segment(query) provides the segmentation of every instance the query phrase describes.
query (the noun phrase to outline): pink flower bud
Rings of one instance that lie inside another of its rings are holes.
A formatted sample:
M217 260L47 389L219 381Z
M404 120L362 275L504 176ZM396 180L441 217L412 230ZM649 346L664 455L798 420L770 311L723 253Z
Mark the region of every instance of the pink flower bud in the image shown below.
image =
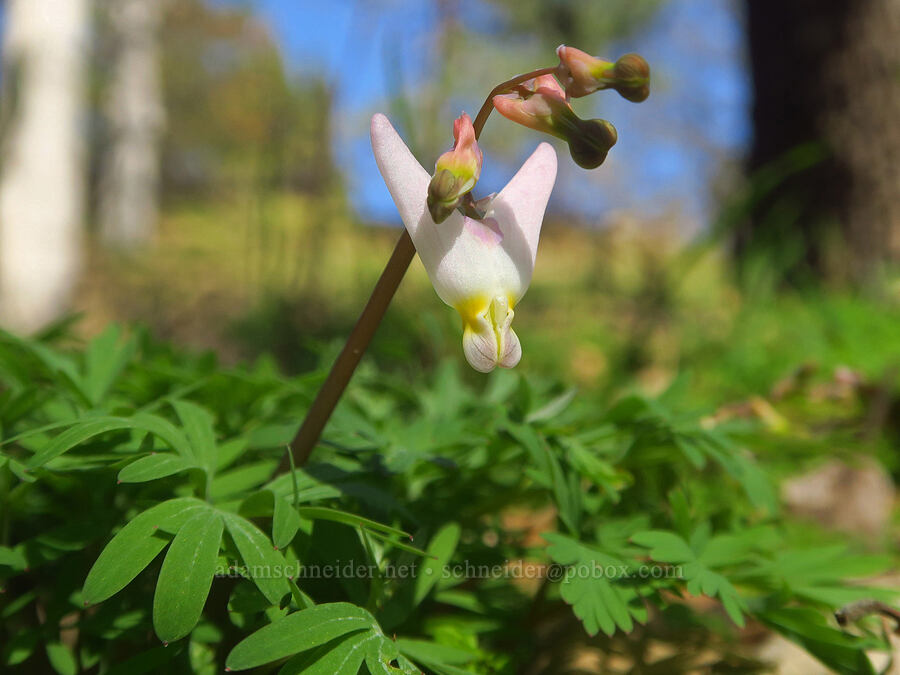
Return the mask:
M566 99L565 91L553 75L543 75L520 85L513 94L504 94L493 97L494 107L507 118L531 129L550 134L567 142L574 161L583 168L592 169L603 163L609 150L617 142L617 134L613 125L604 120L582 120L575 113Z
M599 90L613 88L626 99L635 102L641 102L649 96L649 64L638 54L626 54L613 63L592 56L573 47L561 45L556 49L560 62L557 71L557 75L564 86L568 96L577 98L585 96Z
M492 99L495 109L503 116L526 127L555 136L568 141L568 131L573 125L576 116L566 99L565 91L553 75L542 75L517 87L515 93L497 95Z
M576 98L586 96L600 89L606 88L613 83L607 74L611 74L614 64L594 57L576 48L560 45L557 49L557 55L561 62L556 72L568 95Z
M446 219L459 204L463 196L473 189L479 177L483 161L483 154L477 143L472 120L465 112L454 122L454 148L442 154L436 162L434 174L429 185L427 203L434 222L439 223Z

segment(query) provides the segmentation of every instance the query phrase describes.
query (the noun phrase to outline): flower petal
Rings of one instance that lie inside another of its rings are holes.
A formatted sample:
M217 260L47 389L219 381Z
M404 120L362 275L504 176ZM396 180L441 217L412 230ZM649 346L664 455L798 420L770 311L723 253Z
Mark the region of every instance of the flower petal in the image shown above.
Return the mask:
M547 143L541 143L515 175L497 196L492 204L494 216L499 223L504 239L504 247L516 266L522 279L522 294L530 282L535 262L540 232L546 207L555 182L557 167L557 156L552 146ZM517 301L522 296L515 296Z
M503 190L487 206L488 216L478 221L454 211L440 226L434 223L426 206L429 177L384 115L374 115L371 129L372 143L377 163L400 214L436 291L443 301L459 310L464 322L463 346L467 360L477 371L488 372L497 366L514 367L522 356L521 343L510 325L515 314L512 308L525 293L532 276L542 220L556 176L557 163L555 151L547 142L540 145Z
M370 131L373 151L377 164L404 224L415 242L417 229L424 216L430 222L426 207L427 190L431 177L416 159L384 114L377 114L372 117Z
M510 325L515 315L506 297L498 296L478 315L465 317L463 340L464 353L469 364L478 372L490 372L497 366L512 368L519 362L522 354L520 341Z
M373 149L377 163L404 223L439 297L447 304L457 307L479 295L484 296L486 302L495 295L504 293L519 297L524 291L521 272L504 248L502 227L494 220L476 221L455 211L440 225L434 223L426 207L427 188L430 177L417 161L384 115L377 114L372 118L371 132ZM530 278L531 273L529 269L525 277Z

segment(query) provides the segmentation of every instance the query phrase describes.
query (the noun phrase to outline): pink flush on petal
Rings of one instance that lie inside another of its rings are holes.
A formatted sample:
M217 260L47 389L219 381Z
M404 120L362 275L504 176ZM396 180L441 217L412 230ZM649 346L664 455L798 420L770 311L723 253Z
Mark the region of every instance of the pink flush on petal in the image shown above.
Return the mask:
M486 218L480 221L466 217L464 223L464 228L477 239L481 242L487 245L496 245L501 243L504 238L497 220L493 218Z

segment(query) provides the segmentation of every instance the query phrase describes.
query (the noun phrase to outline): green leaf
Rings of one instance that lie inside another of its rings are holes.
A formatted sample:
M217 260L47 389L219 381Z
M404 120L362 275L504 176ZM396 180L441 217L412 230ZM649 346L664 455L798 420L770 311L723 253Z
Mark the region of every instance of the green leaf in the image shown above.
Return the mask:
M283 597L291 591L287 582L288 576L293 575L294 567L288 565L283 556L275 550L273 545L263 532L251 522L242 517L232 514L225 514L225 521L228 531L235 543L250 577L270 603L278 605Z
M671 532L651 530L637 533L631 536L631 540L638 545L651 549L649 553L650 557L657 561L671 563L679 563L694 560L695 555L688 544L679 536Z
M639 545L650 549L649 554L652 559L661 562L677 564L685 563L680 567L683 577L687 582L687 590L694 595L702 594L720 599L727 614L740 627L744 626L743 611L746 611L746 604L728 579L724 576L708 568L683 539L671 531L650 531L637 532L631 536L631 541ZM704 545L705 533L698 546L709 547L708 560L718 564L729 563L744 559L750 548L751 538L734 535L725 535L714 538Z
M34 591L30 591L21 594L19 597L12 600L7 604L3 608L0 612L0 617L5 619L13 616L27 606L36 599L37 595Z
M241 670L260 666L325 644L348 633L371 628L376 625L373 616L365 610L349 603L332 603L315 606L287 616L258 630L236 645L227 657L226 666L232 670Z
M576 534L579 530L581 515L581 504L580 500L581 490L577 475L573 474L567 479L557 458L550 449L545 447L544 450L547 456L547 461L550 468L554 498L559 511L560 518L572 534Z
M20 548L12 548L4 546L0 546L0 565L8 566L15 570L20 571L25 569L28 565L26 558L23 552Z
M32 483L36 481L36 477L32 474L31 474L26 466L12 458L8 458L8 466L11 472L21 481L27 483Z
M105 398L115 381L134 354L136 343L133 338L120 343L121 332L117 324L110 324L102 333L91 341L85 353L85 374L83 380L83 388L86 395L93 405L97 405Z
M103 433L128 428L128 422L121 418L100 417L77 423L52 439L49 443L35 453L28 462L27 466L32 469L40 466L87 440Z
M577 393L577 388L574 387L567 390L537 410L530 413L525 417L526 424L552 419L558 415L567 408Z
M189 441L182 432L166 419L146 412L138 412L129 419L130 427L152 433L160 438L179 454L187 459L196 459Z
M674 443L696 469L701 469L705 466L706 458L701 449L697 447L697 444L694 438L680 434L676 434L674 438Z
M55 671L61 675L75 675L78 671L78 666L74 655L69 647L57 642L46 644L46 652L48 660Z
M550 456L543 438L533 427L526 425L514 425L510 424L506 430L530 456L532 464L538 468L534 480L545 487L550 487L552 471L549 458Z
M187 635L193 629L200 617L213 580L223 529L223 523L221 515L211 510L204 510L194 516L182 525L172 542L161 567L153 604L153 623L156 634L165 643L175 641Z
M377 639L369 642L367 650L365 663L370 675L421 675L421 671L405 657L401 654L395 640L387 639L382 632L376 631ZM397 667L393 666L394 660L398 663Z
M91 605L103 601L119 591L134 579L159 553L168 543L168 539L158 535L160 527L172 528L178 527L200 510L209 510L209 505L193 498L180 498L161 503L141 513L124 526L105 547L87 575L82 594L85 605Z
M28 468L36 468L95 436L112 431L134 429L149 432L158 436L184 457L193 458L190 446L184 436L170 423L164 419L148 413L137 413L132 418L112 417L98 417L79 422L54 438L46 445L35 453L28 463Z
M247 614L253 614L263 612L269 609L272 605L261 593L257 587L249 581L239 580L235 586L230 596L227 607L229 612Z
M760 613L756 615L763 623L804 648L828 667L843 675L875 675L875 671L864 649L871 646L864 639L829 627L822 616L813 610L802 608L781 608Z
M202 466L212 469L215 465L216 453L216 443L213 422L214 418L207 410L191 402L183 400L175 400L171 402L183 426L184 431L196 457Z
M247 439L243 437L236 437L223 442L218 445L215 470L220 471L228 467L242 455L247 450Z
M165 665L181 654L184 648L184 642L176 645L169 645L157 647L138 654L110 668L105 675L143 675L147 673L155 673L167 672Z
M415 590L413 600L415 607L420 604L441 577L445 566L450 560L456 549L460 537L461 529L457 523L448 523L437 532L430 542L426 550L430 557L425 559L421 564L419 573L415 581Z
M711 597L718 597L721 601L726 612L736 625L742 628L745 624L742 612L746 610L746 605L733 586L724 576L705 567L701 564L691 563L683 567L684 574L687 581L687 590L694 595L702 594Z
M20 632L11 636L9 640L2 646L2 659L5 664L9 666L14 666L30 658L36 648L38 641L38 632L33 629Z
M118 473L117 480L121 483L135 483L151 481L193 468L194 463L174 453L155 453L141 458L127 465Z
M316 604L307 594L302 591L292 579L288 579L288 583L290 587L293 601L296 606L300 609L306 609L312 607Z
M288 546L295 536L301 524L301 520L296 510L287 498L275 496L272 526L272 537L274 545L278 549L283 549Z
M212 499L219 500L241 493L265 483L270 477L278 462L271 459L248 464L244 464L216 476L211 484L208 497Z
M544 533L543 538L550 542L548 553L555 562L569 566L560 589L563 600L572 606L574 613L582 622L589 635L595 635L601 630L607 635L612 636L618 628L627 633L633 629L633 619L644 621L644 612L638 601L639 597L634 587L614 582L618 574L629 569L626 563L558 533Z
M75 393L89 404L90 401L84 389L84 384L72 359L57 353L53 350L37 341L20 338L0 329L0 337L7 341L12 343L37 358L46 369L53 375L59 377L60 383L64 383Z
M401 638L397 640L397 645L401 652L413 660L420 661L426 665L437 663L448 665L461 665L472 661L477 655L459 647L418 640Z
M334 509L322 507L300 507L296 510L302 518L328 520L356 527L359 526L378 532L382 532L411 540L410 534L403 531L354 514Z
M355 632L332 641L308 654L302 654L288 661L279 672L279 675L357 675L364 659L370 643L379 639L378 635L371 630L363 630Z

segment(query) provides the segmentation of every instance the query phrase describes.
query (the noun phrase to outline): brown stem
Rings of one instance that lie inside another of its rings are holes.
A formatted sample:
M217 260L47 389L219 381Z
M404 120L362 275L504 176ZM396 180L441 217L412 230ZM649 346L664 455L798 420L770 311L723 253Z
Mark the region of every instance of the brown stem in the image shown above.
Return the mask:
M290 445L295 465L302 466L306 464L325 426L371 340L416 251L408 232L404 230L392 254L367 303L308 412L302 425ZM289 468L286 456L276 473L281 473Z
M416 251L408 232L404 231L394 250L365 307L308 412L290 447L295 466L304 466L318 442L322 432L379 325ZM484 102L473 124L476 138L478 138L493 107L493 96L508 92L521 83L539 76L555 72L555 66L532 71L515 77L494 87ZM286 456L275 473L279 474L290 469L289 461Z

